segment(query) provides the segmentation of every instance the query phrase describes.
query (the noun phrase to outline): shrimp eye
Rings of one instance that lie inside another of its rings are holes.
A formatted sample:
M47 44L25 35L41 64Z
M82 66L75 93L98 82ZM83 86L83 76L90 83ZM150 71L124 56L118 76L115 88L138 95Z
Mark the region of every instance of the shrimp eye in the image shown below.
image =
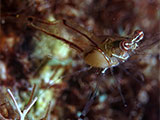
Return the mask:
M123 50L128 51L130 48L130 46L128 42L124 41L123 41L121 42L120 43L120 48Z
M143 39L144 35L143 31L141 30L137 30L134 32L134 36L132 42L135 42L136 43Z

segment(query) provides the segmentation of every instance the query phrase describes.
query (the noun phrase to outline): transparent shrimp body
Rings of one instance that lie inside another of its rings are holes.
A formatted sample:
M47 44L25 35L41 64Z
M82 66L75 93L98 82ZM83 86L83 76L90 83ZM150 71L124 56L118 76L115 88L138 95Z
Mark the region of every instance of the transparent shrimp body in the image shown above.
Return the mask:
M62 41L79 52L81 52L85 63L93 67L104 68L106 69L119 65L120 62L125 62L130 56L129 54L135 50L138 46L138 42L142 40L144 36L144 32L140 30L136 30L133 35L129 37L111 36L106 36L104 40L101 41L99 38L92 33L86 30L72 21L61 20L53 22L50 22L42 20L33 17L29 17L27 18L28 22L28 25L42 32L58 39ZM70 38L68 38L68 39L64 37L64 32L65 34L69 34ZM56 32L52 32L56 30Z
M73 48L82 54L84 61L89 65L93 67L104 68L110 68L119 65L120 62L124 62L130 57L130 53L137 49L138 45L139 42L143 39L144 35L143 31L139 30L136 30L133 35L129 37L113 36L106 36L104 40L99 39L99 37L95 36L93 33L88 31L82 27L70 20L64 20L64 19L51 22L36 18L32 16L28 16L28 17L22 15L16 14L10 15L7 16L12 16L17 18L21 21L23 21L30 26L46 34L62 41L67 44L72 48Z

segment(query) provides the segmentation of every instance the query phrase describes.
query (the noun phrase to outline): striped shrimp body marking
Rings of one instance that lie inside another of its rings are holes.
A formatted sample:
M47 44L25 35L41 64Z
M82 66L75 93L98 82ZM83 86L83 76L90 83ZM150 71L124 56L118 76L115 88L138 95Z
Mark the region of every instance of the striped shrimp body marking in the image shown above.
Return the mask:
M130 57L129 53L134 52L134 50L136 50L138 46L138 42L142 40L144 36L144 35L143 31L139 30L136 30L134 33L134 35L130 37L108 37L103 41L99 44L99 48L102 48L100 49L94 49L88 53L86 54L84 58L86 63L92 66L102 68L108 69L109 68L119 65L120 62L124 62Z

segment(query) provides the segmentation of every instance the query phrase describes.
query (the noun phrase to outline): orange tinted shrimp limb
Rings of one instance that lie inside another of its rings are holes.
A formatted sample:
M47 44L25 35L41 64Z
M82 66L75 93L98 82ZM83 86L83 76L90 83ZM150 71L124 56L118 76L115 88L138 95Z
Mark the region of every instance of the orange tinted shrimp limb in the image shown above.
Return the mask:
M37 19L34 19L34 17L30 17L28 18L29 22L29 25L34 28L44 33L53 37L62 41L67 44L71 47L81 52L84 52L80 47L65 39L56 35L46 31L46 30L39 27L33 24L33 21L36 20L37 20ZM50 24L50 22L44 21L38 19L38 20L40 22L43 22L45 24ZM54 25L53 22L52 25Z

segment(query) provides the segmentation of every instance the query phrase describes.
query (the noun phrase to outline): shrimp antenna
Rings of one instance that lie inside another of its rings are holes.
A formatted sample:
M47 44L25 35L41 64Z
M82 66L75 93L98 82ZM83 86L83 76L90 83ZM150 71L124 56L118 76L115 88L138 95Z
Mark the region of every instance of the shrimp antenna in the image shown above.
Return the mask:
M98 89L101 79L100 81L99 79L96 85L96 87L94 91L90 96L89 99L86 104L78 120L84 120L85 117L89 111L89 110L95 99L97 95L98 91L99 87ZM99 73L100 75L103 71L104 73L104 70ZM101 75L104 76L104 74ZM106 68L105 71L107 70Z
M91 95L83 110L80 117L79 116L79 120L83 120L89 111L89 110L95 99L97 95L98 89L98 85L97 85L94 91Z
M124 107L128 107L127 106L124 96L123 96L120 84L119 80L115 77L113 68L110 68L111 74L116 81L117 87L119 92L122 99L122 101L124 105Z
M139 83L141 84L139 85L143 85L144 83L144 76L142 75L140 75L140 77L142 80L142 81L136 78L136 76L132 74L125 68L123 68L125 67L120 64L119 67L129 76L133 78L131 79L133 79Z

